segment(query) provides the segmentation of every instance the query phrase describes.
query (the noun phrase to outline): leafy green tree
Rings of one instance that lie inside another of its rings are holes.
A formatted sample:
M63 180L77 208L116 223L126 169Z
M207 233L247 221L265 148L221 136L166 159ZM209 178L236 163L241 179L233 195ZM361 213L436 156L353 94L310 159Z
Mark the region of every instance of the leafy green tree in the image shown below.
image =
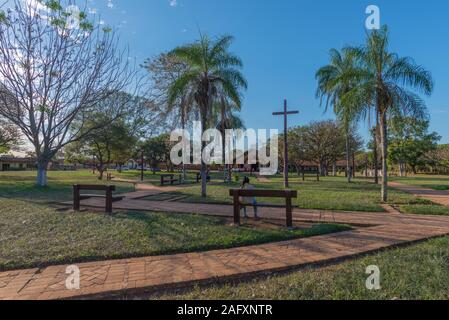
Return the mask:
M316 162L319 166L320 175L324 176L328 175L328 168L344 155L345 145L344 135L341 128L336 121L329 120L325 121L313 122L309 125L291 130L292 134L291 142L293 143L291 146L292 150L297 150L291 152L292 160L300 166L302 160Z
M302 168L307 161L314 161L309 158L309 155L305 149L305 145L304 140L306 128L305 126L297 126L299 127L290 128L288 131L289 158L289 162L294 165L299 175ZM283 134L279 136L279 163L283 163L284 152L283 147L284 146L283 139L285 138Z
M441 145L438 145L436 149L431 151L427 153L424 157L427 163L432 167L433 167L433 172L442 173L447 173L449 170L449 144L445 144Z
M150 163L154 175L156 173L155 170L158 169L158 165L161 163L170 161L170 149L169 144L170 136L166 134L157 136L148 139L142 143L142 147L145 156Z
M426 113L426 106L424 101L417 93L431 94L433 90L433 82L431 74L422 67L418 65L410 58L403 58L389 51L388 27L384 26L379 30L375 30L370 33L364 46L345 49L358 60L361 66L359 70L354 76L359 84L343 97L343 103L352 106L358 114L368 114L367 109L371 105L375 106L376 114L379 118L382 161L382 185L381 198L385 203L388 199L388 117L395 114L408 115L418 118L423 118Z
M221 132L222 137L225 137L226 130L231 129L245 129L245 125L243 120L238 114L240 108L229 101L223 97L219 102L214 103L213 108L211 115L210 122L210 127L214 127ZM222 153L224 168L224 179L225 183L230 183L232 179L230 174L231 170L231 166L225 166L225 143L223 143L223 148Z
M104 173L110 165L115 164L120 167L133 157L134 152L139 140L146 136L149 129L154 120L151 113L148 108L148 101L140 97L131 95L124 92L116 92L95 105L92 112L85 114L76 121L72 127L72 130L78 133L82 138L67 146L65 150L69 162L74 163L89 164L93 162L100 174L99 178L103 179Z
M169 89L168 101L168 105L174 105L179 98L189 93L190 100L194 102L198 109L202 126L203 133L206 129L213 109L213 105L215 101L219 101L223 98L227 99L239 108L242 106L242 100L241 89L247 89L247 83L240 70L243 64L240 58L229 52L229 48L234 38L230 36L224 36L214 40L211 39L203 34L198 42L176 48L169 54L188 66L188 70L179 76ZM202 185L202 197L207 197L207 181L206 177L207 167L203 160L201 165ZM203 143L202 150L207 145Z
M399 171L401 176L406 175L406 165L409 165L414 173L417 173L417 166L422 165L426 165L423 156L437 148L437 142L442 138L435 132L429 133L429 120L422 120L409 117L394 117L389 122L390 129L389 134L389 159L391 163L399 165Z
M135 146L138 140L131 126L122 118L111 121L107 115L99 113L92 118L85 121L82 130L89 130L93 133L87 135L83 139L69 145L65 150L67 159L70 163L78 163L85 164L93 162L99 174L99 180L103 180L105 172L110 165L114 164L122 165L131 158ZM92 129L98 127L98 122L106 123L110 122L109 124L103 125L98 129Z
M0 119L0 154L4 154L9 152L14 148L18 147L22 142L20 138L20 132L17 127L6 121Z

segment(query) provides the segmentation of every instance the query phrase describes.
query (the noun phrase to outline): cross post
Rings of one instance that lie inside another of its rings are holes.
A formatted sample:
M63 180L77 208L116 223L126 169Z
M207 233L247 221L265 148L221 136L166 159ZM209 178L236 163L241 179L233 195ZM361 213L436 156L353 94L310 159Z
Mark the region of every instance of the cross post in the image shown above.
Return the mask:
M289 188L289 173L288 144L288 116L291 115L299 114L299 111L288 111L288 105L287 100L284 100L284 111L282 112L277 112L273 113L273 116L284 116L284 186L285 188Z

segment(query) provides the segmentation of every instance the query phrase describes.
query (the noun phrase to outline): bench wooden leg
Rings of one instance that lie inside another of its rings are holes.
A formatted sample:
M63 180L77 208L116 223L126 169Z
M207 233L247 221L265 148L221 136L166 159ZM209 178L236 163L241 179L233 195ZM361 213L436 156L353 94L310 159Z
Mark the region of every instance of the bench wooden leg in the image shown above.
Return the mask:
M236 225L240 225L241 221L240 220L240 206L239 199L238 195L234 195L234 224Z
M73 201L73 210L76 211L80 211L80 191L78 186L76 185L74 186L73 187L73 196L74 200Z
M112 190L110 189L107 190L106 199L106 213L110 213L111 214L113 212L112 207Z
M286 224L288 228L292 228L293 226L292 208L292 200L289 196L286 200Z

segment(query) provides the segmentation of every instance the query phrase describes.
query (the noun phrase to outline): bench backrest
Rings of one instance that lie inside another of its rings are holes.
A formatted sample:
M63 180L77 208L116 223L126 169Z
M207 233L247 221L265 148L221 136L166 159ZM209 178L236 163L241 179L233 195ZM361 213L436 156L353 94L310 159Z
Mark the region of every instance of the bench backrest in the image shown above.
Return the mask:
M107 190L115 191L116 189L116 187L115 186L97 185L74 185L74 189L75 188L79 190L83 190L100 191L109 191Z
M230 192L230 196L234 197L236 195L240 197L258 197L279 198L297 198L298 194L299 193L295 190L273 190L255 189L251 190L243 189L231 189Z

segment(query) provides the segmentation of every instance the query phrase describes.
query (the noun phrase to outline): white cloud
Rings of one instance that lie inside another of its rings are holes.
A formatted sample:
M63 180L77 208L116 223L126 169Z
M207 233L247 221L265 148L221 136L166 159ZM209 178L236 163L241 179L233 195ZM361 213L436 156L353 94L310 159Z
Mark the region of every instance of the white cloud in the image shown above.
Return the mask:
M178 4L177 0L169 0L169 5L172 7L177 7L178 5Z

